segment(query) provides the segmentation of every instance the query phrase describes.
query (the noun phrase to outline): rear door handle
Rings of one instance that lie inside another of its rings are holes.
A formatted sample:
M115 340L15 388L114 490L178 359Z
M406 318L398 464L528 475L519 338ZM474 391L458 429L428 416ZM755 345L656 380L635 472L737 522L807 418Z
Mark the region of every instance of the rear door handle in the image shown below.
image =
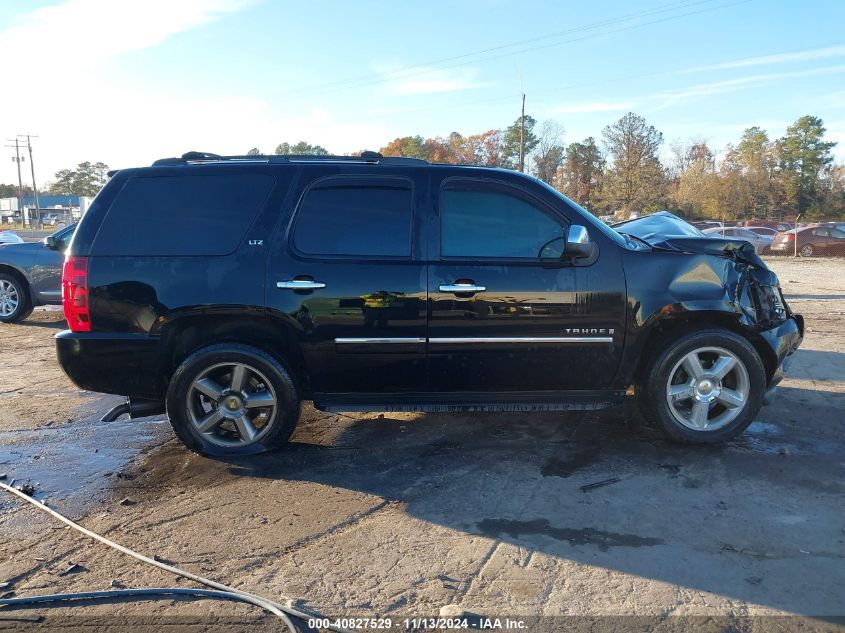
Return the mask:
M326 284L322 282L316 281L309 279L292 279L294 280L277 281L277 288L283 289L304 290L309 290L325 288Z
M486 287L474 284L475 283L455 283L453 284L442 284L438 287L440 292L460 294L465 293L478 293L486 291Z

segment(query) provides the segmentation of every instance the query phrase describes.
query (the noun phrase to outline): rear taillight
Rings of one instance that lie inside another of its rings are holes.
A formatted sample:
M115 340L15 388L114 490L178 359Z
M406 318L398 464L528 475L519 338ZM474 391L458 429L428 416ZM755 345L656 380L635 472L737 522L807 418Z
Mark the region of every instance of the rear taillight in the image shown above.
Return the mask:
M91 332L88 287L88 261L87 257L70 256L64 261L62 280L62 301L65 317L72 332Z
M790 233L791 234L786 234L786 241L794 241L795 239L795 235Z

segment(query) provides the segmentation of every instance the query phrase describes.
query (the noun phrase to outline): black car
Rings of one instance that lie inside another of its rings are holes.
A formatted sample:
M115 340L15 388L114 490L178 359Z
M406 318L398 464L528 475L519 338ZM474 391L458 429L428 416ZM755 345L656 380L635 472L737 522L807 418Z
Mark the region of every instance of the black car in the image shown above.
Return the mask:
M702 237L669 213L629 222L614 230L541 181L509 170L433 164L368 152L359 157L224 157L194 152L147 167L117 171L95 200L76 230L64 268L63 299L70 330L57 335L58 357L66 373L83 389L129 396L126 409L133 417L166 411L177 435L192 449L207 453L249 453L281 445L292 434L303 399L326 411L581 410L618 406L632 385L644 413L674 439L706 443L723 441L745 430L782 374L784 361L802 342L803 320L786 305L776 277L746 242Z

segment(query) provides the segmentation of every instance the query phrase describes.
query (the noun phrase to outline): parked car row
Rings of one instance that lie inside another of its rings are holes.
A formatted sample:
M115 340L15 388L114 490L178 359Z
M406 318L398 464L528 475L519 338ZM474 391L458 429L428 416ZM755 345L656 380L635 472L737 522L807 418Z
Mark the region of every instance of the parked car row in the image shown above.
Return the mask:
M845 222L829 222L795 226L789 223L759 220L762 226L731 226L715 221L694 221L692 225L701 230L703 235L726 237L745 240L752 244L758 254L799 255L805 257L824 255L845 256Z

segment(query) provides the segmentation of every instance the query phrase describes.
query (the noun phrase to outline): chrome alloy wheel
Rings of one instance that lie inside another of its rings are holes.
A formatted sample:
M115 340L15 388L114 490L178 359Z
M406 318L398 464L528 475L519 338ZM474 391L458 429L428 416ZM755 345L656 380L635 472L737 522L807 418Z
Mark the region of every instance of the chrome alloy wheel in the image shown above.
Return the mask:
M677 421L686 427L696 431L710 431L719 429L729 424L740 414L748 399L750 388L749 374L744 364L734 353L720 347L703 347L689 352L677 363L671 372L666 389L668 408Z
M255 443L267 434L275 422L278 404L276 394L271 384L263 374L253 367L242 363L233 362L214 365L198 375L188 390L187 403L189 417L197 432L213 444L224 447L243 446Z
M0 316L7 317L11 316L18 308L20 300L17 287L12 283L6 280L0 280Z

